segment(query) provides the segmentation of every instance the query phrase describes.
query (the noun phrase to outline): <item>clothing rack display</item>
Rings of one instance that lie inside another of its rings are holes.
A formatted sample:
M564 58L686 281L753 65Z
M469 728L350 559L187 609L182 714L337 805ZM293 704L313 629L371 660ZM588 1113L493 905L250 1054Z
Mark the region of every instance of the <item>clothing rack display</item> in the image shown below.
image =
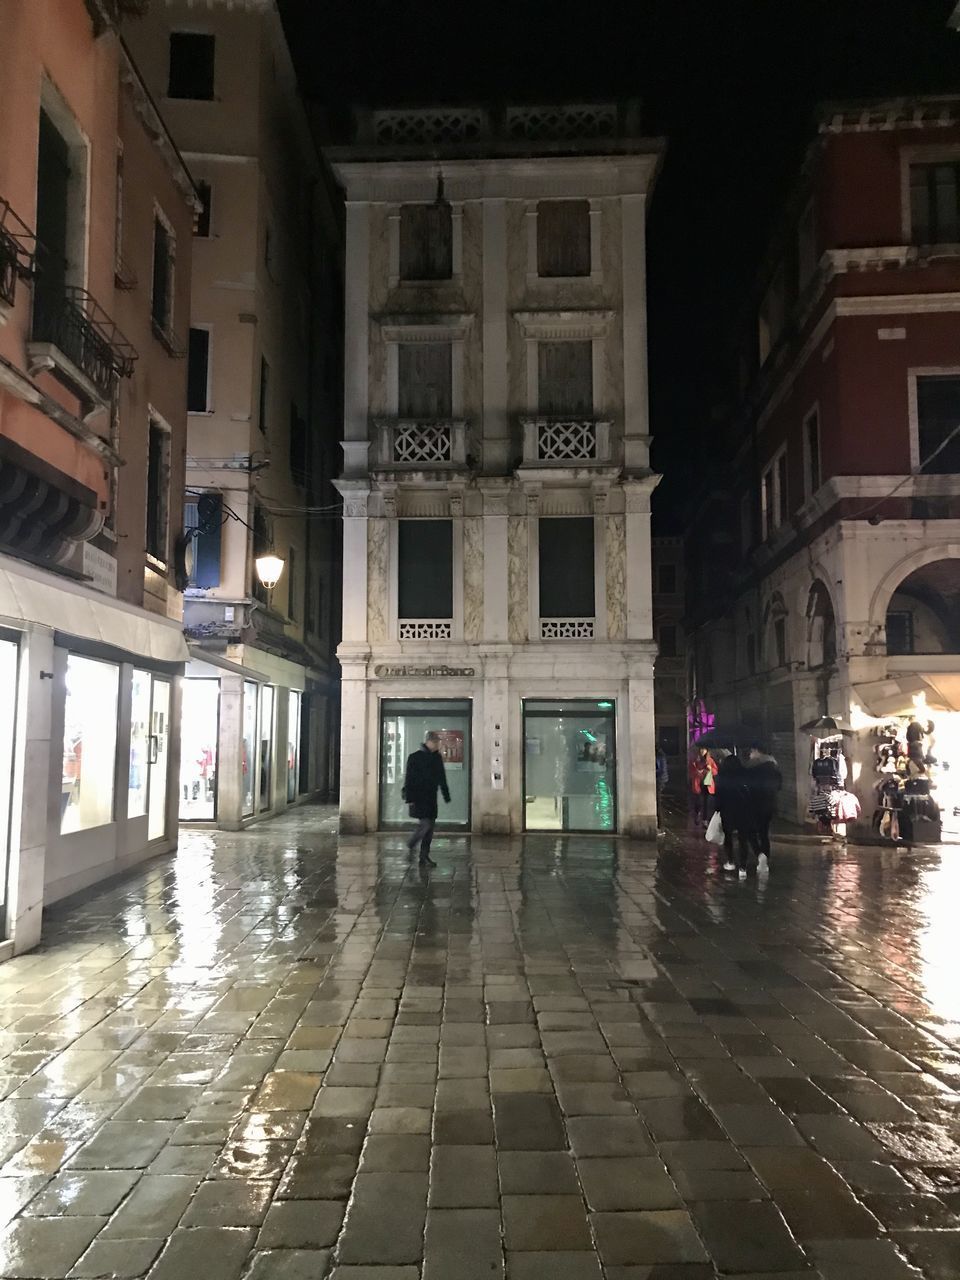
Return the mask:
M882 837L897 843L912 843L915 838L934 843L940 839L940 809L931 793L935 788L935 773L938 763L934 749L934 722L913 717L904 717L879 724L874 729L874 744L877 802L873 817L873 829Z
M860 814L860 803L855 795L846 790L845 784L848 776L848 767L843 748L843 737L840 733L815 740L812 746L810 771L812 783L809 811L823 834L845 835L845 823L859 819Z

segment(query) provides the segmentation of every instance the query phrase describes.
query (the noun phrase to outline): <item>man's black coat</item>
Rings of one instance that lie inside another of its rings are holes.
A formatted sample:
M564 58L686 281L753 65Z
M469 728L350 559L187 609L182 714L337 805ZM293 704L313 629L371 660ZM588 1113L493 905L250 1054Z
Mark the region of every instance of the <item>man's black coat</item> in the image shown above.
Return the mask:
M436 819L438 812L437 791L442 791L445 801L449 804L450 798L442 756L439 751L432 751L424 744L407 758L403 795L410 808L410 816L419 819Z

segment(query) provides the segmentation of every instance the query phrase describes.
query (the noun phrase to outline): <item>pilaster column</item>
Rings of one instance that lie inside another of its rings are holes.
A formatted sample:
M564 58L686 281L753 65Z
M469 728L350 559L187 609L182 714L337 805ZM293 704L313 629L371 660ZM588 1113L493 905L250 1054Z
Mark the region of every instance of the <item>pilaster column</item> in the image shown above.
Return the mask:
M507 642L509 638L508 536L509 491L506 485L495 487L486 487L482 490L483 504L483 596L484 608L483 639L488 642Z
M247 787L253 790L255 802L257 794L257 763L259 759L259 743L254 740L251 758L244 759L243 730L243 711L244 683L242 675L224 672L220 675L220 702L217 771L217 825L224 830L239 830L244 822L244 793Z
M344 641L350 643L367 643L368 587L368 513L369 486L363 481L340 480L335 484L343 498L343 574L342 633Z
M483 367L483 460L485 471L503 471L509 463L508 398L507 241L505 200L483 200L482 207L483 318L482 335Z
M369 331L369 205L349 202L346 207L346 239L345 278L350 282L345 299L345 347L344 430L346 440L361 441L367 438L368 411Z
M624 482L625 506L626 582L626 640L653 640L650 512L651 494L659 480L659 476L648 476L641 480Z
M367 794L367 765L369 757L372 767L376 767L377 754L376 745L368 742L367 725L367 661L341 656L341 731L340 754L340 831L344 833L361 833L367 830L366 798ZM379 779L374 779L373 794L378 792Z
M649 468L649 436L647 351L645 228L645 196L639 195L623 195L621 202L622 236L621 254L622 272L623 314L624 464L629 472Z
M54 744L50 733L54 693L54 632L35 626L24 632L21 640L13 762L6 936L15 954L30 950L40 942L48 826L48 802L52 791L55 796L55 815L59 832L60 773L62 764L62 738ZM55 780L48 790L41 781L49 776ZM57 693L61 700L65 694L62 685ZM0 942L0 956L8 944Z

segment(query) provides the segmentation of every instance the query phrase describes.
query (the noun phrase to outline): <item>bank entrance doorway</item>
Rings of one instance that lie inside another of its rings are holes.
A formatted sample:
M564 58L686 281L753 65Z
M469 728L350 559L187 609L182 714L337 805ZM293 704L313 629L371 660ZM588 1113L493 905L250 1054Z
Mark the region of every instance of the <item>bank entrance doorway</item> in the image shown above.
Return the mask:
M439 734L451 804L447 805L439 797L438 829L467 830L470 824L471 776L471 704L469 700L418 700L386 699L381 701L381 735L379 802L379 825L386 829L411 825L407 806L401 795L407 757L421 746L427 733L433 730Z
M573 700L525 700L523 706L524 738L524 828L528 831L551 831L613 833L617 828L615 705L613 701Z

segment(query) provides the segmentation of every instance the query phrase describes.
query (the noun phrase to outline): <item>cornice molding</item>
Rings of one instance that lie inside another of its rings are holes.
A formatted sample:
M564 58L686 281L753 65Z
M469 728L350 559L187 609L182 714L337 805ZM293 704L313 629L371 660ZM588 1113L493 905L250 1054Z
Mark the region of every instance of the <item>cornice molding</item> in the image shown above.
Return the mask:
M546 340L557 339L592 339L605 337L618 312L612 310L575 310L533 311L525 310L512 313L519 326L524 337L528 339Z
M389 343L427 343L464 341L471 328L474 318L472 313L424 313L411 315L389 315L374 317L379 324L382 338Z

